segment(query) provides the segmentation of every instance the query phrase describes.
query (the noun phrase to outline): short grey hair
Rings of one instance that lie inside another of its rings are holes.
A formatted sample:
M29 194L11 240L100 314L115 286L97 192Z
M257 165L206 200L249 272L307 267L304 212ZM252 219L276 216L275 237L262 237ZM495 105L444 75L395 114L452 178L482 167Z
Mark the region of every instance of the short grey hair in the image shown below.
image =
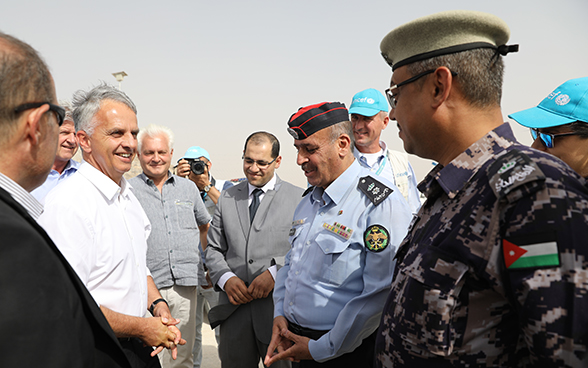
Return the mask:
M343 121L328 127L330 130L330 138L332 143L336 141L342 134L348 135L351 141L351 147L355 147L355 139L353 133L352 123L349 121Z
M473 106L480 107L500 106L501 101L504 70L504 65L502 57L493 49L484 48L470 50L457 53L439 56L429 59L412 63L407 65L407 69L413 76L428 70L434 70L439 67L444 66L457 73L455 79L460 90L467 101ZM424 83L424 79L415 82L422 86Z
M150 138L154 138L159 136L163 136L167 138L168 143L168 147L170 151L173 149L174 141L174 135L171 129L167 127L151 124L145 128L140 130L137 137L138 143L138 151L141 152L141 148L143 143L143 140L148 137Z
M93 119L100 109L102 101L106 100L110 100L122 103L131 109L136 115L137 111L136 106L126 94L115 87L102 82L101 84L86 92L81 90L74 93L72 101L74 109L72 114L75 125L76 132L82 130L86 132L90 136L92 135L97 122Z
M65 109L65 116L64 121L67 120L74 122L73 121L72 113L73 109L71 102L72 101L61 99L58 102L59 105Z

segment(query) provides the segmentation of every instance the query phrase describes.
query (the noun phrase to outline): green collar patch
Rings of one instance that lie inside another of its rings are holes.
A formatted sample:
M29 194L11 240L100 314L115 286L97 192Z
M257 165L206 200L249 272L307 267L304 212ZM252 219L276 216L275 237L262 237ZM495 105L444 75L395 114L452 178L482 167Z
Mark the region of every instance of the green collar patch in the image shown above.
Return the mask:
M389 241L389 234L388 230L384 227L380 225L370 225L364 233L364 243L367 249L374 252L380 252L387 248Z

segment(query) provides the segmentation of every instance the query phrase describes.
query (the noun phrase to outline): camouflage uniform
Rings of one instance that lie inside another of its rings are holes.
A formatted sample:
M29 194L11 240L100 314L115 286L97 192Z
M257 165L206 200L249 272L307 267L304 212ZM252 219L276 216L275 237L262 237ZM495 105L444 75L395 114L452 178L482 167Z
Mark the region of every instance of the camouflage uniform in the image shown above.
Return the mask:
M503 124L472 145L445 167L438 165L418 187L427 194L427 201L413 221L397 255L398 261L391 290L382 317L376 343L376 367L442 367L584 366L588 333L588 191L584 181L568 167L551 156L518 144L508 124ZM533 257L523 255L533 253L538 247L548 251Z

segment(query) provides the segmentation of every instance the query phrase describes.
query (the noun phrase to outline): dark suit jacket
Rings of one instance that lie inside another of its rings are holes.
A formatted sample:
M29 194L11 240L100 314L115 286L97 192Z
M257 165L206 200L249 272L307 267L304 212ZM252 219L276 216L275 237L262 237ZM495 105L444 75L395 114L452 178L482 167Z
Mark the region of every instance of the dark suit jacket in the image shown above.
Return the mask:
M6 191L0 188L0 303L2 311L0 315L0 344L3 348L0 367L130 367L122 349L107 321L94 300L68 263L45 232L20 204L15 201Z
M233 272L248 285L259 275L275 263L279 268L283 265L285 256L290 249L288 234L291 227L294 211L301 199L303 189L277 178L275 189L267 192L259 205L254 221L250 225L248 201L248 181L243 182L222 192L218 202L208 235L208 246L206 252L206 261L212 282L216 286L221 276L228 271ZM253 326L257 337L261 342L269 344L273 325L273 305L272 292L268 297L251 301ZM219 295L219 309L228 309L231 313L235 309L229 301L226 293L222 291Z

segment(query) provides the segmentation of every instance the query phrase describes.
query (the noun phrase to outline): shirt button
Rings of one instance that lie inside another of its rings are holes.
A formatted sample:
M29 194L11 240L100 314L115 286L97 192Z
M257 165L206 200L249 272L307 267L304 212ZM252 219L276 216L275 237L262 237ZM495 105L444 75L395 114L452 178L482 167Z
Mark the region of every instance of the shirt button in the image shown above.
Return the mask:
M173 253L173 250L170 250L170 253Z
M310 243L310 241L307 241L306 244L309 245Z
M290 302L289 305L292 306L293 304L293 302Z
M296 271L295 274L298 275L299 273L299 271Z
M329 248L324 249L328 252L329 250Z
M249 261L249 264L252 264L254 262L251 258Z

